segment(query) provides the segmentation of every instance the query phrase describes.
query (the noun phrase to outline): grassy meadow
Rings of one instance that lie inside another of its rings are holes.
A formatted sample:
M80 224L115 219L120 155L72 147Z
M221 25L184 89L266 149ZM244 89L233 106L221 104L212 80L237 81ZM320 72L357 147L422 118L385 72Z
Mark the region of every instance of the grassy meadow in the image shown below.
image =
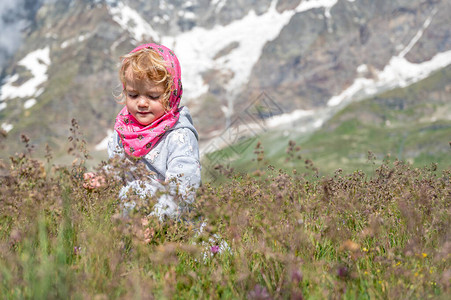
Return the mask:
M106 175L107 187L93 191L83 187L83 175L88 154L74 123L69 151L74 158L73 164L62 166L53 165L52 150L47 148L47 161L39 161L33 158L28 138L23 135L24 152L3 163L0 184L0 294L2 299L449 299L451 284L450 254L451 250L450 220L451 170L432 164L420 168L388 158L379 164L370 153L367 160L373 171L370 175L360 171L346 172L340 169L324 175L311 160L301 158L305 166L283 170L267 164L260 143L254 148L254 172L242 173L220 166L214 168L219 180L203 183L191 208L178 220L161 221L148 215L155 201L153 197L138 202L136 209L127 216L122 213L117 195L122 183L122 175L113 177ZM299 161L297 145L291 141L286 147L286 161ZM116 162L109 163L122 174L125 167ZM101 173L104 169L101 164L97 170Z

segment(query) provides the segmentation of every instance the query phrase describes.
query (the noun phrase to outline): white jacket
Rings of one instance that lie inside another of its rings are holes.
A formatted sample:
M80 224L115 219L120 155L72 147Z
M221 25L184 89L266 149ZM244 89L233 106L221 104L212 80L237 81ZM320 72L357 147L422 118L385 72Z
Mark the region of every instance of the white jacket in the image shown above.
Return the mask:
M133 170L130 170L130 175L126 185L121 190L119 196L121 200L126 200L128 193L136 193L139 197L143 199L154 196L159 192L163 192L154 208L153 214L163 217L164 215L171 216L176 216L181 211L185 204L190 203L194 200L195 190L201 185L201 167L199 157L198 134L193 125L191 116L187 107L181 107L179 119L172 129L167 131L154 148L146 155L141 159L137 161L137 164L142 163L146 165L147 170L152 171L143 179L138 179L133 176ZM125 153L120 139L116 131L109 139L108 148L108 154L111 159L116 156L125 157ZM133 208L136 204L132 203L124 204L127 209ZM180 198L184 201L176 201ZM177 193L180 197L176 197Z

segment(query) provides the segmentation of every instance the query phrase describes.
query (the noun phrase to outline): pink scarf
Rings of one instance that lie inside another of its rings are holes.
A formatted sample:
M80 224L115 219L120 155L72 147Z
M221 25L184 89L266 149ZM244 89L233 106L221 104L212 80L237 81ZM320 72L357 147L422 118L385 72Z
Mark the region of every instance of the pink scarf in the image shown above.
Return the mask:
M136 52L144 48L151 48L161 55L164 60L170 63L171 67L167 68L168 72L172 75L174 90L170 97L169 101L171 109L158 119L146 126L141 125L137 121L127 110L125 105L116 118L116 122L114 127L121 139L124 150L128 155L136 157L143 157L153 148L166 132L175 125L179 118L179 105L183 90L181 80L181 70L179 62L177 58L173 52L165 46L151 43L139 46L131 52Z

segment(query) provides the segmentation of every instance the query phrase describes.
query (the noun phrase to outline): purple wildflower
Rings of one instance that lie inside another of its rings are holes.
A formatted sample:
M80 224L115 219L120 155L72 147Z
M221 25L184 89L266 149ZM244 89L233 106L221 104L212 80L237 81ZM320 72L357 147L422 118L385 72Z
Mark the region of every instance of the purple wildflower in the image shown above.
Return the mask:
M219 252L219 246L217 245L215 245L210 248L212 249L210 249L213 254L215 254Z
M349 273L349 271L347 267L345 266L342 266L338 267L337 271L337 275L341 278L343 278L343 279L348 277Z
M79 246L75 246L73 251L74 253L74 255L79 255L81 250L81 247Z
M252 291L249 292L249 298L252 299L264 300L271 299L271 298L266 288L258 284L257 284Z

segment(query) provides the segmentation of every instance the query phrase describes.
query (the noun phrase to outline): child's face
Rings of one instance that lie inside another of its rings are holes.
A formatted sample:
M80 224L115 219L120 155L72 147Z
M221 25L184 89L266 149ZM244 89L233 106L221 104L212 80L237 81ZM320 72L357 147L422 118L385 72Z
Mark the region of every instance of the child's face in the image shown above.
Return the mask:
M150 124L162 116L166 112L162 103L163 96L165 89L163 83L157 84L150 80L134 80L132 73L127 70L125 73L125 97L126 95L125 104L128 111L140 124L145 126Z

